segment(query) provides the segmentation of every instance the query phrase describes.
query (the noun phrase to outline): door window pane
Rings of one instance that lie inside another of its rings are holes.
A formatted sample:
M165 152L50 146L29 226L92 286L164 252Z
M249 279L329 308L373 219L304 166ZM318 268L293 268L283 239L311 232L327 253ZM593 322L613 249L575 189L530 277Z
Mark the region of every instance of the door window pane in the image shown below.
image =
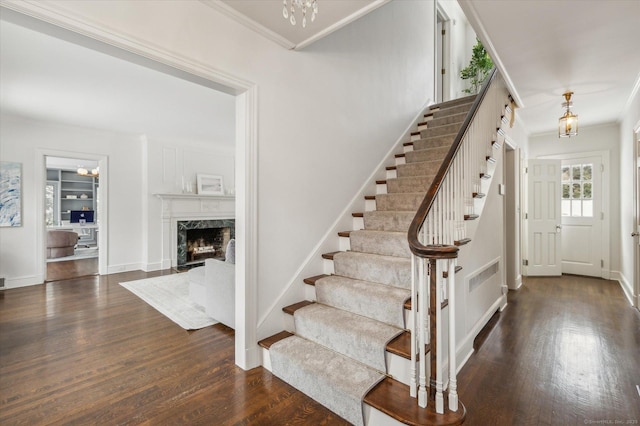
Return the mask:
M561 208L563 216L582 217L593 217L593 210L594 206L593 199L593 164L575 164L562 167L562 183Z

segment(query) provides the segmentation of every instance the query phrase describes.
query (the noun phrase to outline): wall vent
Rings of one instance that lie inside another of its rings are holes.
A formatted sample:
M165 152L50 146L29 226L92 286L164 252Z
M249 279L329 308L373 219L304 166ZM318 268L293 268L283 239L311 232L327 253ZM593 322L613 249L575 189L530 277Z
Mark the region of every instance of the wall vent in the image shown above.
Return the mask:
M484 269L480 271L474 276L469 279L469 291L470 293L480 286L482 284L487 281L499 272L499 260L497 260L489 265Z

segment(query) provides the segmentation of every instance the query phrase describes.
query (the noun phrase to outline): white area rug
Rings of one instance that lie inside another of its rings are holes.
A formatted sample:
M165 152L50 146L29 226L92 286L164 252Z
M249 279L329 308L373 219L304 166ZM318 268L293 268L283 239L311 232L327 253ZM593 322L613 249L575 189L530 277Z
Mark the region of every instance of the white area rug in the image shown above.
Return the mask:
M189 297L188 282L188 273L180 273L139 280L119 283L124 287L139 297L158 311L183 328L189 330L193 330L203 328L217 323L217 321L208 316L205 312L205 308L192 302Z

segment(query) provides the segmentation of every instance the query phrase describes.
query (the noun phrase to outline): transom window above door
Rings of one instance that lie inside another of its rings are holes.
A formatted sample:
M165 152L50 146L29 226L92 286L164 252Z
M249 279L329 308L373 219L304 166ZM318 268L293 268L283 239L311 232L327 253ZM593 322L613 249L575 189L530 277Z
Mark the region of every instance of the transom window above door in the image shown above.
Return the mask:
M561 208L562 216L583 217L593 217L594 204L593 197L593 164L575 164L573 165L564 165L561 170L562 190Z

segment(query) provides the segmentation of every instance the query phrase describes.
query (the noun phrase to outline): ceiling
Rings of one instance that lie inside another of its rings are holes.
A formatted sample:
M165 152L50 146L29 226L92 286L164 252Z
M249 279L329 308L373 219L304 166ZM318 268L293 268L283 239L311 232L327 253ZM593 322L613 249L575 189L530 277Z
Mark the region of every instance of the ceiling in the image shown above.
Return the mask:
M520 108L519 115L530 134L555 131L562 109L562 92L573 90L574 113L578 113L581 127L617 121L640 86L640 0L615 0L601 1L567 0L549 1L459 0L460 5L509 82ZM234 97L189 81L97 51L5 20L5 9L0 24L0 109L4 112L75 125L169 138L211 141L232 145L234 140ZM319 0L319 16L303 30L299 23L294 27L282 17L283 0L200 0L284 46L299 49L385 4L390 0Z
M573 111L578 114L580 127L618 121L640 83L640 0L615 0L599 1L567 0L549 1L527 0L518 1L488 0L479 1L461 0L460 5L499 66L506 71L522 107L518 113L530 134L557 131L558 118L562 115L563 92L573 90Z
M0 112L40 120L129 134L143 134L164 140L188 140L233 148L235 142L235 97L189 81L56 37L5 20L12 12L3 9L0 24Z
M203 0L204 2L263 35L289 49L300 49L350 23L362 16L392 0L318 0L318 13L315 21L311 22L311 12L307 14L307 28L302 28L302 12L296 7L295 15L297 22L295 26L283 17L283 0ZM286 0L288 10L290 11L291 0Z

